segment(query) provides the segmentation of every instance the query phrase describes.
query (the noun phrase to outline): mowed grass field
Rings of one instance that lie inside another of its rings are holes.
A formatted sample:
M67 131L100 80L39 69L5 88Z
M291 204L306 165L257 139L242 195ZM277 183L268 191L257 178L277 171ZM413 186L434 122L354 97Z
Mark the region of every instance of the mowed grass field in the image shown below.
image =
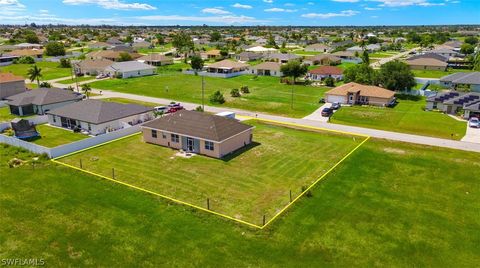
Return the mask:
M450 67L447 71L435 70L412 70L413 73L415 77L430 78L440 78L444 76L459 72L472 72L472 70L468 69L450 69Z
M314 132L249 121L255 127L253 145L223 159L216 159L203 156L197 156L187 159L175 155L179 151L160 146L144 143L141 135L137 135L59 159L59 161L78 167L81 158L83 168L105 176L112 177L112 168L115 168L115 179L125 182L202 207L207 207L207 197L210 201L210 209L257 225L263 225L263 214L268 220L289 203L289 193L291 189L293 199L302 192L302 187L308 187L336 163L359 144L365 138L334 134L327 132Z
M50 148L65 144L66 144L84 139L90 136L79 133L75 133L71 131L57 127L53 127L47 124L36 125L36 130L40 133L40 137L35 138L30 142Z
M301 117L308 115L321 106L317 103L327 90L327 88L323 88L299 85L287 85L280 83L279 77L264 77L260 76L256 79L250 75L244 75L226 79L222 78L217 78L205 77L205 103L209 105L214 105L248 110L286 116ZM158 75L137 78L121 79L110 79L91 83L92 87L96 88L169 99L173 100L191 102L200 104L202 102L201 77L199 76L182 74L178 72L164 72ZM209 98L217 89L222 92L226 100L225 104L219 105L213 104L209 102ZM248 86L251 93L242 95L242 97L234 98L230 96L231 89L235 88L239 89L243 86ZM292 89L294 94L293 101L293 110L291 107Z
M31 162L33 155L17 148L0 145L0 169L2 187L0 187L0 258L44 258L47 266L146 266L209 267L213 266L248 267L321 267L326 266L349 267L355 266L412 267L475 267L480 261L480 196L478 192L478 180L474 172L480 168L479 154L474 153L370 139L341 164L312 190L312 198L303 198L265 230L255 230L218 217L179 205L175 205L164 200L45 160L40 160L33 169L29 163L17 168L9 168L7 162L14 157Z
M71 77L67 79L58 81L56 82L58 83L67 85L76 83L77 82L81 82L91 80L95 80L95 76L82 76L80 77L74 78L72 79Z
M59 63L55 62L37 62L36 65L42 69L42 78L39 80L42 81L50 80L70 76L71 74L71 68L59 68ZM11 72L17 75L24 76L22 77L28 78L27 72L29 68L36 64L11 64L11 65L0 67L0 72Z
M336 112L331 118L330 122L340 124L364 127L392 131L428 136L460 140L466 134L466 123L452 118L445 114L431 111L424 111L425 101L424 99L416 101L412 100L404 100L400 99L398 104L393 108L355 106L349 107L343 107Z

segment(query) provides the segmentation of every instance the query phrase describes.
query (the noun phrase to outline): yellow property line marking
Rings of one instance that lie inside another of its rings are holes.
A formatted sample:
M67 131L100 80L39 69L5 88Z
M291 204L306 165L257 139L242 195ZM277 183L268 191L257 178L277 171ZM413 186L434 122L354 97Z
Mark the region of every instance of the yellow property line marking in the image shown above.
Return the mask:
M367 137L334 165L322 175L306 189L295 198L262 226L257 225L252 223L235 218L228 215L216 212L193 204L165 195L140 187L124 182L93 172L58 161L59 159L111 143L120 140L133 136L141 134L139 133L135 133L103 143L71 153L56 158L50 159L55 163L95 176L141 191L169 200L176 203L192 207L200 210L209 213L258 229L263 230L282 214L314 186L323 179L333 170L366 142L371 137L361 134L351 133L304 125L294 123L277 121L273 120L241 116L243 118L274 123L282 125L287 125L300 127L306 129L320 130L339 133Z

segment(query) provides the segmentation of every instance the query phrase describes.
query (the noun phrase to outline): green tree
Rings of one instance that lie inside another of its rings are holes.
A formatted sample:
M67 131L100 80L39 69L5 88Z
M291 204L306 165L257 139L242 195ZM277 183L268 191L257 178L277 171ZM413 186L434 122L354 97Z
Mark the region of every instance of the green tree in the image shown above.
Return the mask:
M231 97L240 97L241 95L239 89L235 88L231 90L230 93Z
M37 65L32 65L27 72L28 78L32 81L37 81L37 84L40 88L40 81L39 81L42 76L43 76L41 72L42 70L40 67L39 69Z
M120 59L119 57L119 61L123 62L124 61L131 61L133 59L131 55L127 52L121 52L119 55Z
M324 82L326 86L330 87L334 87L335 85L335 81L332 77L328 77L326 78L325 78Z
M476 71L480 71L480 52L477 52L474 58L473 63L473 70Z
M269 47L273 47L277 48L277 47L274 37L270 34L267 41L267 46Z
M226 47L222 48L220 51L220 55L224 58L227 57L229 53L228 48L224 48Z
M204 65L204 61L203 60L200 56L196 55L195 55L191 57L190 64L193 70L195 70L195 72L197 72L202 69Z
M181 32L176 34L173 38L172 45L177 49L179 53L184 54L184 61L186 64L187 60L187 56L188 52L194 49L194 44L192 39L189 34L188 34L184 32Z
M69 59L63 58L59 60L61 61L60 62L59 67L62 68L71 68L71 63Z
M298 61L291 61L281 66L281 71L284 75L288 77L292 77L293 79L294 85L295 83L297 78L302 76L306 74L308 70L307 66L302 64Z
M56 42L49 42L46 46L46 55L51 56L61 56L65 55L65 49L62 43Z
M460 52L466 55L473 54L475 49L474 46L468 43L465 43L461 45L461 47Z
M466 43L471 44L469 45L474 45L478 43L478 38L473 36L468 36L470 37L466 37L464 41Z
M416 84L413 73L409 67L406 63L396 60L385 63L381 66L378 75L378 82L384 87L391 90L398 91L409 89L413 88Z
M223 95L220 91L217 91L213 93L210 97L210 102L212 103L216 103L221 104L225 103L225 99Z
M364 49L362 56L362 62L365 64L370 64L370 61L368 52L365 50Z
M30 43L36 43L36 44L40 43L40 41L37 35L33 32L30 32L25 35L25 42Z
M368 65L366 64L357 64L344 70L344 79L346 83L351 82L362 83L360 84L375 85L377 82L377 76L375 70Z
M165 43L165 39L163 35L159 34L156 35L157 43L160 45L164 45Z
M81 88L82 88L82 90L87 97L88 100L91 90L92 90L90 85L88 84L83 84Z
M217 31L215 31L211 33L210 36L210 40L211 42L215 42L220 41L222 37L220 33Z

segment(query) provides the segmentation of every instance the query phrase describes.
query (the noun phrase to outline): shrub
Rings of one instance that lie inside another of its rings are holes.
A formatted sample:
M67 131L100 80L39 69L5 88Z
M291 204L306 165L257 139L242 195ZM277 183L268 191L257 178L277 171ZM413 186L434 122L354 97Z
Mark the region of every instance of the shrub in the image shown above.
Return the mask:
M220 91L217 91L211 95L210 98L210 102L215 103L221 104L225 103L225 99L223 95Z
M45 82L40 83L39 87L44 88L51 88L52 87L51 84L45 81Z
M202 106L197 106L195 109L195 111L203 112L204 110Z
M233 97L240 97L241 95L240 96L240 91L236 88L235 88L230 91L230 95Z
M242 86L240 90L241 90L242 93L246 94L250 93L248 86Z
M34 58L30 56L23 56L19 58L14 60L13 63L16 64L34 64L35 62Z
M63 58L59 60L61 61L60 62L59 67L62 68L69 68L71 67L71 63L69 59Z
M324 81L326 86L332 87L335 86L335 80L331 77L327 77Z
M46 55L51 56L61 56L65 55L65 49L62 43L56 42L51 42L46 45Z
M302 186L301 190L302 192L307 191L305 192L305 196L308 197L312 197L313 195L310 190L306 191L307 189L309 187L305 186Z

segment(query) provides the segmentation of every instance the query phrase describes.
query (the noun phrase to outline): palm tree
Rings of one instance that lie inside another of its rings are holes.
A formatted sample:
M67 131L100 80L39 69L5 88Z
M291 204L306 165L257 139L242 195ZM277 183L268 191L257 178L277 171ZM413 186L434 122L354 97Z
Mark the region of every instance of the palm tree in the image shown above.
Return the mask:
M28 75L30 80L33 81L37 80L37 84L40 88L40 83L39 79L43 76L41 72L42 70L42 69L37 67L37 65L33 65L27 72L27 76Z
M83 84L82 86L82 90L87 97L87 99L89 98L89 94L92 89L91 88L89 84Z

